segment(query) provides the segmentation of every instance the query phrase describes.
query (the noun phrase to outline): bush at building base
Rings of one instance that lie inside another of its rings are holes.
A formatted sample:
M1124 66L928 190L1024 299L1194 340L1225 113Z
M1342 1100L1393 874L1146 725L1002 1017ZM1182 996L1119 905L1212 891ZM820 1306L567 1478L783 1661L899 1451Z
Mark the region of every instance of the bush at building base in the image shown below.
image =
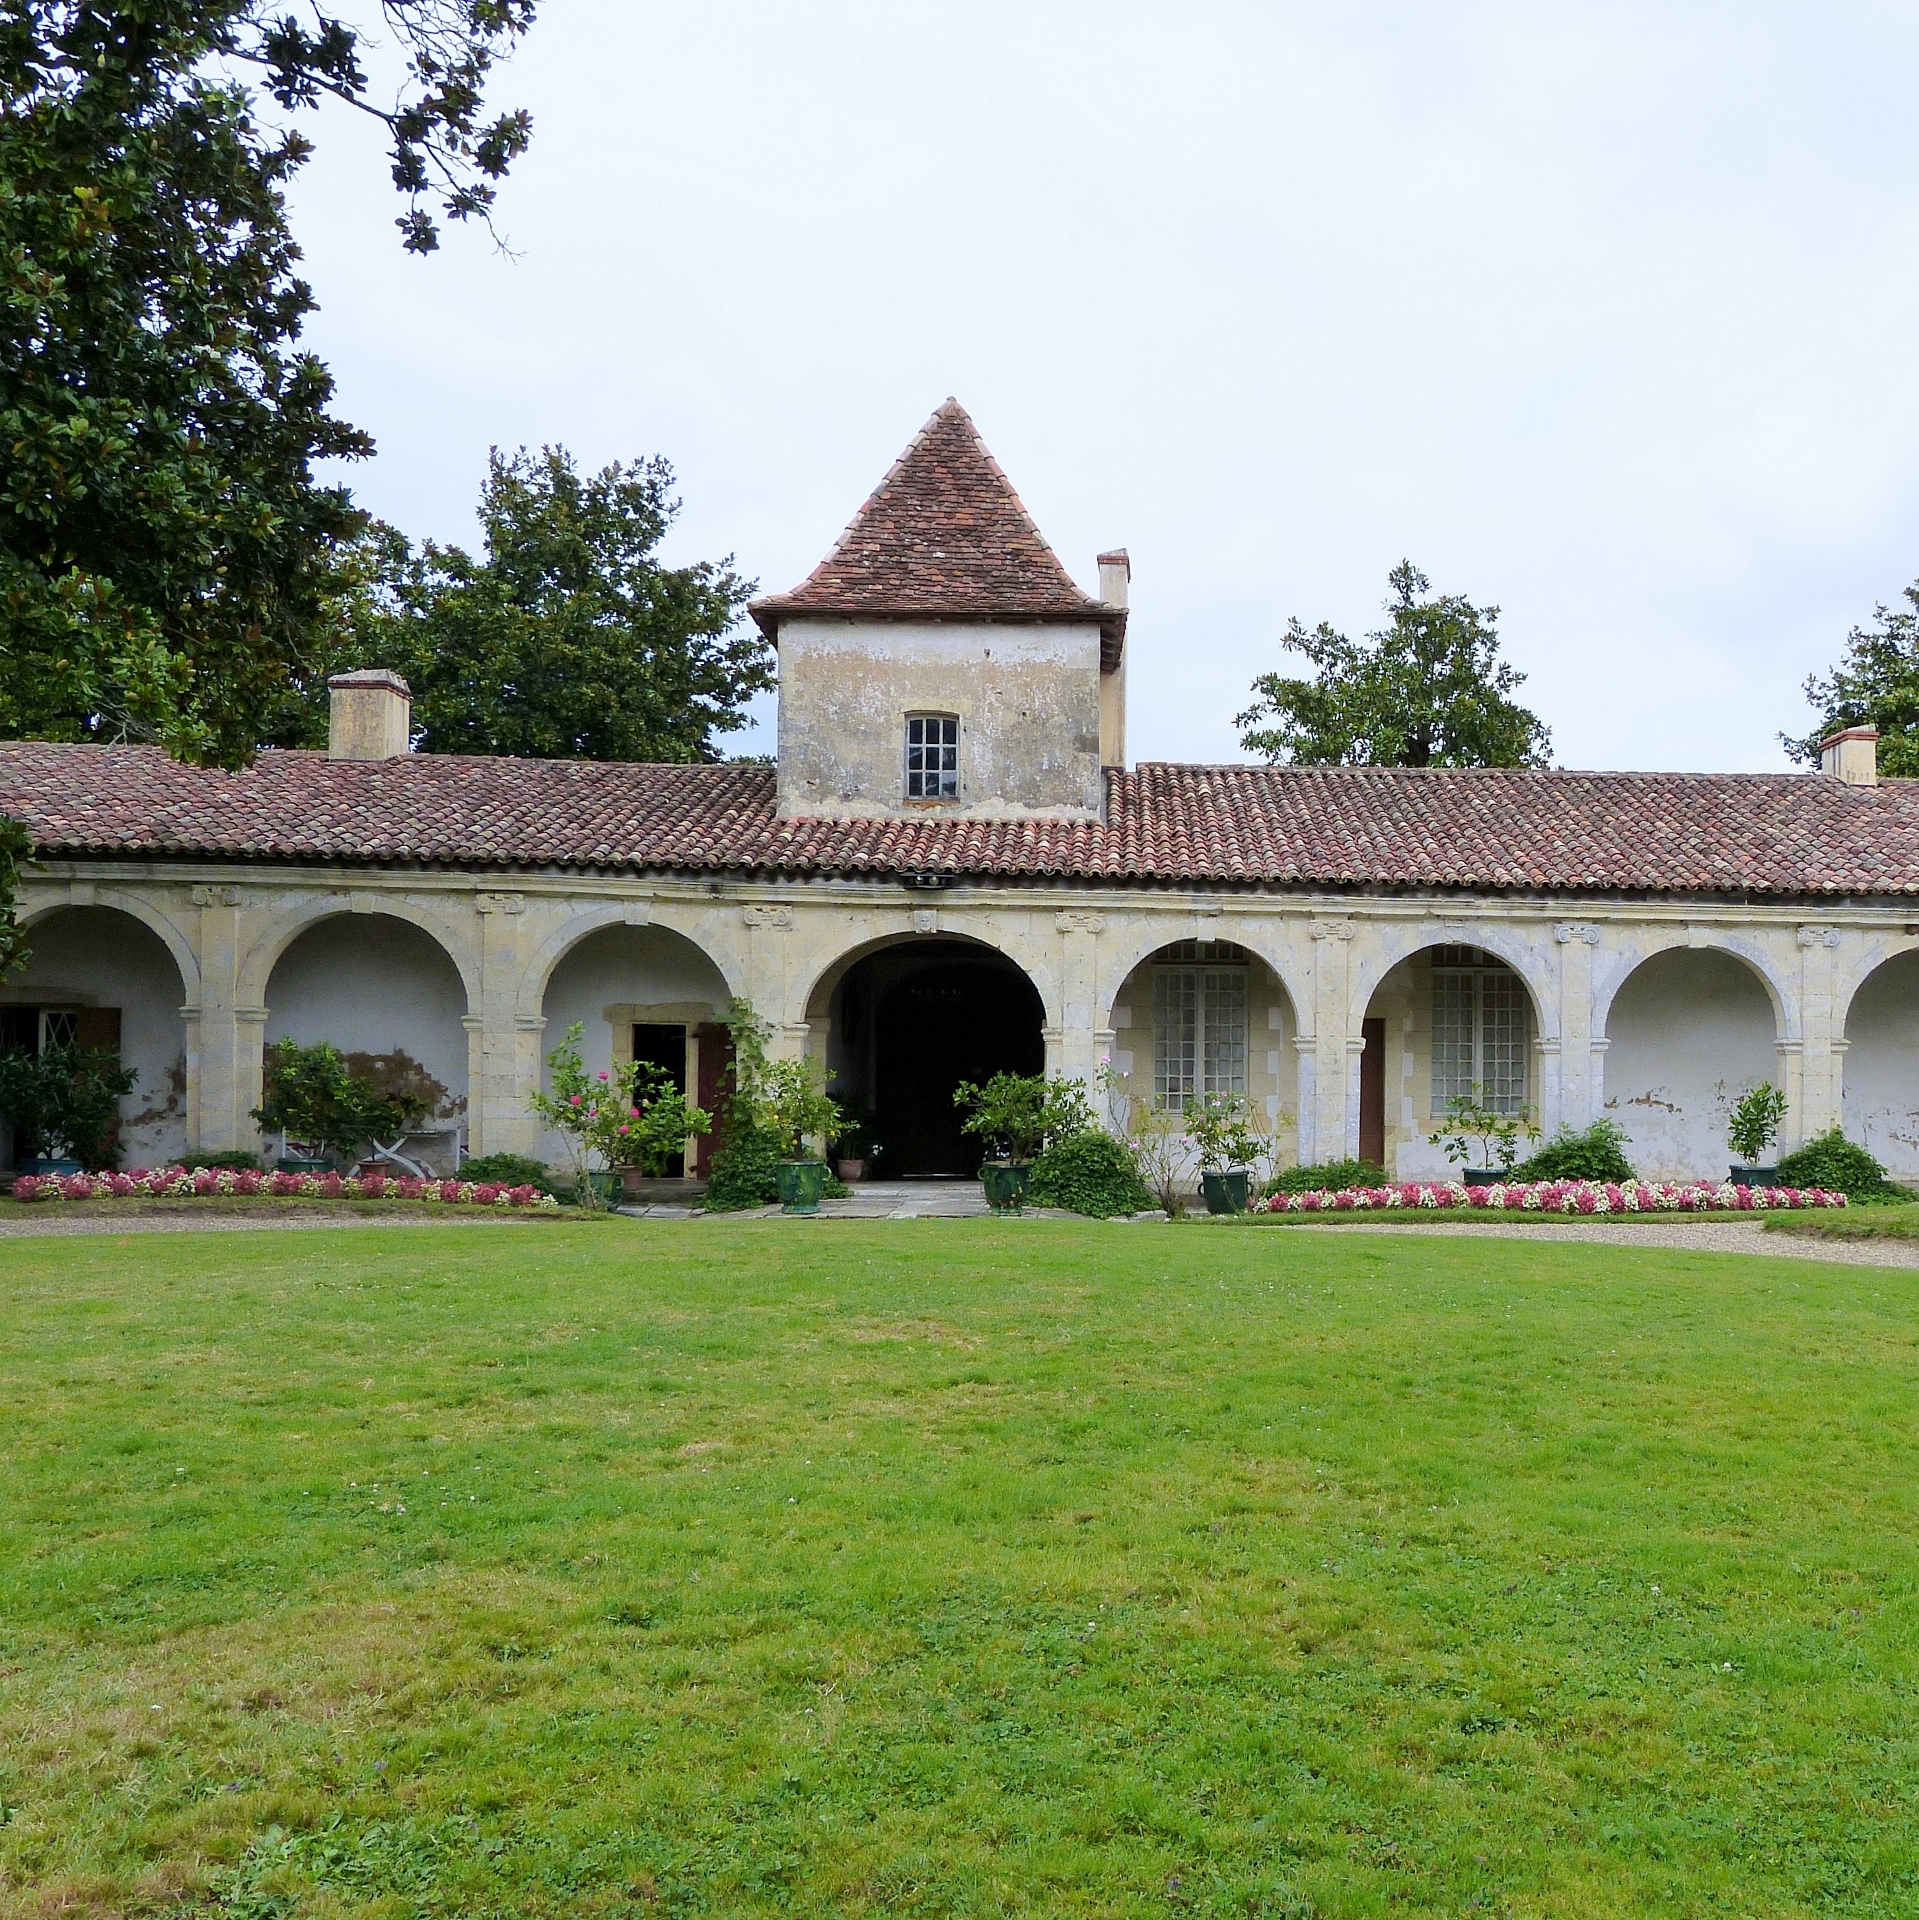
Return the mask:
M1380 1187L1388 1183L1384 1165L1360 1159L1347 1160L1292 1167L1278 1172L1264 1189L1270 1195Z
M562 1189L548 1163L531 1156L503 1152L467 1158L461 1165L458 1176L463 1180L510 1187L529 1186L559 1198L563 1197Z
M1774 1211L1846 1207L1848 1200L1842 1191L1785 1187L1754 1188L1712 1183L1513 1182L1470 1188L1455 1182L1441 1181L1270 1195L1252 1203L1249 1212L1269 1214L1395 1210L1472 1210L1593 1215L1665 1212Z
M1835 1127L1778 1160L1776 1171L1782 1184L1814 1186L1844 1193L1853 1204L1876 1204L1908 1201L1913 1196L1887 1179L1885 1168L1862 1146L1850 1141Z
M1058 1208L1098 1218L1147 1211L1156 1205L1144 1182L1132 1147L1096 1127L1073 1135L1045 1148L1034 1162L1025 1195L1026 1204Z
M1603 1118L1580 1132L1563 1125L1553 1138L1514 1171L1517 1179L1530 1182L1570 1181L1633 1184L1637 1177L1624 1152L1627 1136L1618 1122ZM1830 1182L1793 1182L1800 1185L1826 1185Z

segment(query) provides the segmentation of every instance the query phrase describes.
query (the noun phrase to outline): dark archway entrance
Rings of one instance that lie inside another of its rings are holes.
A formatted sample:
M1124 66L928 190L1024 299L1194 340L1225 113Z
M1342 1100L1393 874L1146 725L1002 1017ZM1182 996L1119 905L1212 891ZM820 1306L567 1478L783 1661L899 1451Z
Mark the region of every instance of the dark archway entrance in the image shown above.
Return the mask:
M1038 991L1014 963L992 950L966 942L930 938L881 949L851 967L832 997L832 1080L842 1106L866 1119L879 1150L874 1169L879 1178L973 1178L981 1161L981 1143L962 1131L953 1091L962 1080L981 1082L999 1070L1033 1075L1044 1070L1043 1010Z

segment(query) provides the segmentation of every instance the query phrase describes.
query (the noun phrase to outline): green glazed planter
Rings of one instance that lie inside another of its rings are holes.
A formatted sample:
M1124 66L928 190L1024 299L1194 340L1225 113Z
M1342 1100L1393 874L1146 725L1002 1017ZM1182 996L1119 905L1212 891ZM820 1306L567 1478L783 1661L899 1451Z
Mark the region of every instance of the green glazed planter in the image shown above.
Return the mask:
M1203 1171L1201 1178L1203 1196L1209 1214L1220 1215L1241 1213L1247 1209L1249 1174L1247 1170L1222 1171Z
M332 1161L322 1158L288 1156L277 1160L276 1171L300 1174L323 1174L333 1170Z
M1732 1165L1728 1171L1731 1184L1750 1188L1775 1186L1779 1184L1777 1167Z
M15 1170L17 1174L43 1177L56 1175L65 1176L77 1175L85 1171L83 1163L75 1158L52 1158L38 1157L22 1159Z
M981 1165L980 1176L987 1201L992 1211L1014 1213L1021 1211L1031 1171L1030 1163L986 1162Z
M619 1170L595 1170L587 1173L586 1178L599 1207L610 1207L617 1203L623 1193L624 1175Z
M776 1186L783 1209L787 1214L813 1214L817 1212L828 1173L825 1161L780 1161L776 1166Z

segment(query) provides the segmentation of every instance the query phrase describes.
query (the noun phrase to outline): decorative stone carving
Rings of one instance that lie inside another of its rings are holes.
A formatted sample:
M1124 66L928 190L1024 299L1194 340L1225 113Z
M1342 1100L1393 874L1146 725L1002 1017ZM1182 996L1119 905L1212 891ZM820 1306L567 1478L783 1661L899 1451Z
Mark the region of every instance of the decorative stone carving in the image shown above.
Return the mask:
M1355 926L1351 919L1343 920L1316 920L1311 925L1311 934L1314 941L1332 940L1349 941L1355 937Z
M1553 932L1555 940L1562 945L1577 942L1596 947L1601 938L1601 931L1597 926L1584 923L1565 922L1554 925Z
M1797 942L1803 948L1810 948L1817 945L1835 949L1841 945L1841 935L1838 929L1830 926L1807 925L1797 928Z
M476 912L482 915L498 914L517 915L524 912L525 904L524 895L516 892L483 892L476 894L474 904Z
M1101 932L1104 922L1103 915L1097 912L1083 911L1062 911L1055 916L1056 927L1060 932L1096 935Z
M243 897L242 889L237 886L195 886L191 893L192 903L197 907L236 907L241 904Z
M745 905L742 910L744 924L749 927L764 927L782 931L791 929L793 925L792 908L782 905Z
M911 917L912 930L917 934L931 934L938 931L938 915L936 910L923 908L913 910Z

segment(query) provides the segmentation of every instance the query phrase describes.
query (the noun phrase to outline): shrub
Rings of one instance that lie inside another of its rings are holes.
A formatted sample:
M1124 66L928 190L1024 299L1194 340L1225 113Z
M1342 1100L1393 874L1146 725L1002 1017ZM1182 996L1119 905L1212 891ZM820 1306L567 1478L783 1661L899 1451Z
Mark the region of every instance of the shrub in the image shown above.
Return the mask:
M1884 1167L1864 1147L1848 1140L1837 1126L1779 1160L1777 1181L1780 1186L1817 1188L1845 1193L1853 1203L1908 1201L1910 1194L1887 1179Z
M1060 1208L1084 1215L1101 1218L1149 1210L1155 1203L1145 1184L1133 1148L1103 1130L1095 1128L1077 1133L1043 1150L1033 1165L1025 1197L1030 1204Z
M703 1207L710 1212L736 1211L773 1204L778 1198L775 1168L782 1155L782 1141L759 1123L757 1104L761 1079L767 1067L764 1048L768 1028L744 999L733 999L726 1024L732 1044L719 1105L717 1138Z
M1728 1117L1727 1128L1729 1144L1742 1163L1757 1163L1767 1148L1776 1140L1787 1109L1787 1101L1783 1090L1771 1083L1762 1083L1748 1091L1733 1107Z
M196 1153L193 1157L194 1167L239 1172L256 1172L261 1170L261 1156L252 1152L228 1150L208 1153Z
M1581 1132L1563 1125L1552 1139L1516 1170L1515 1178L1529 1182L1574 1180L1623 1184L1637 1179L1624 1151L1627 1137L1622 1127L1612 1119L1602 1118Z
M290 1143L315 1146L350 1158L364 1142L403 1135L425 1117L428 1103L413 1091L383 1092L370 1077L352 1071L338 1048L325 1041L305 1047L288 1038L265 1048L263 1102L250 1116L269 1133L283 1133Z
M137 1075L108 1050L83 1051L72 1045L52 1045L34 1054L15 1048L0 1054L0 1112L16 1130L16 1149L29 1144L50 1159L70 1155L91 1172L112 1166L118 1157L119 1100L133 1090Z
M1347 1160L1295 1167L1281 1171L1266 1185L1265 1192L1273 1194L1379 1188L1387 1184L1386 1169L1379 1164L1360 1159Z
M509 1153L496 1153L467 1159L461 1164L460 1177L464 1180L510 1187L532 1186L542 1193L561 1197L561 1191L548 1164L536 1158Z
M982 1086L963 1081L955 1088L954 1102L968 1113L961 1129L984 1140L987 1157L1032 1165L1049 1144L1057 1144L1095 1125L1083 1082L1066 1076L1020 1075L1002 1071L991 1076Z

